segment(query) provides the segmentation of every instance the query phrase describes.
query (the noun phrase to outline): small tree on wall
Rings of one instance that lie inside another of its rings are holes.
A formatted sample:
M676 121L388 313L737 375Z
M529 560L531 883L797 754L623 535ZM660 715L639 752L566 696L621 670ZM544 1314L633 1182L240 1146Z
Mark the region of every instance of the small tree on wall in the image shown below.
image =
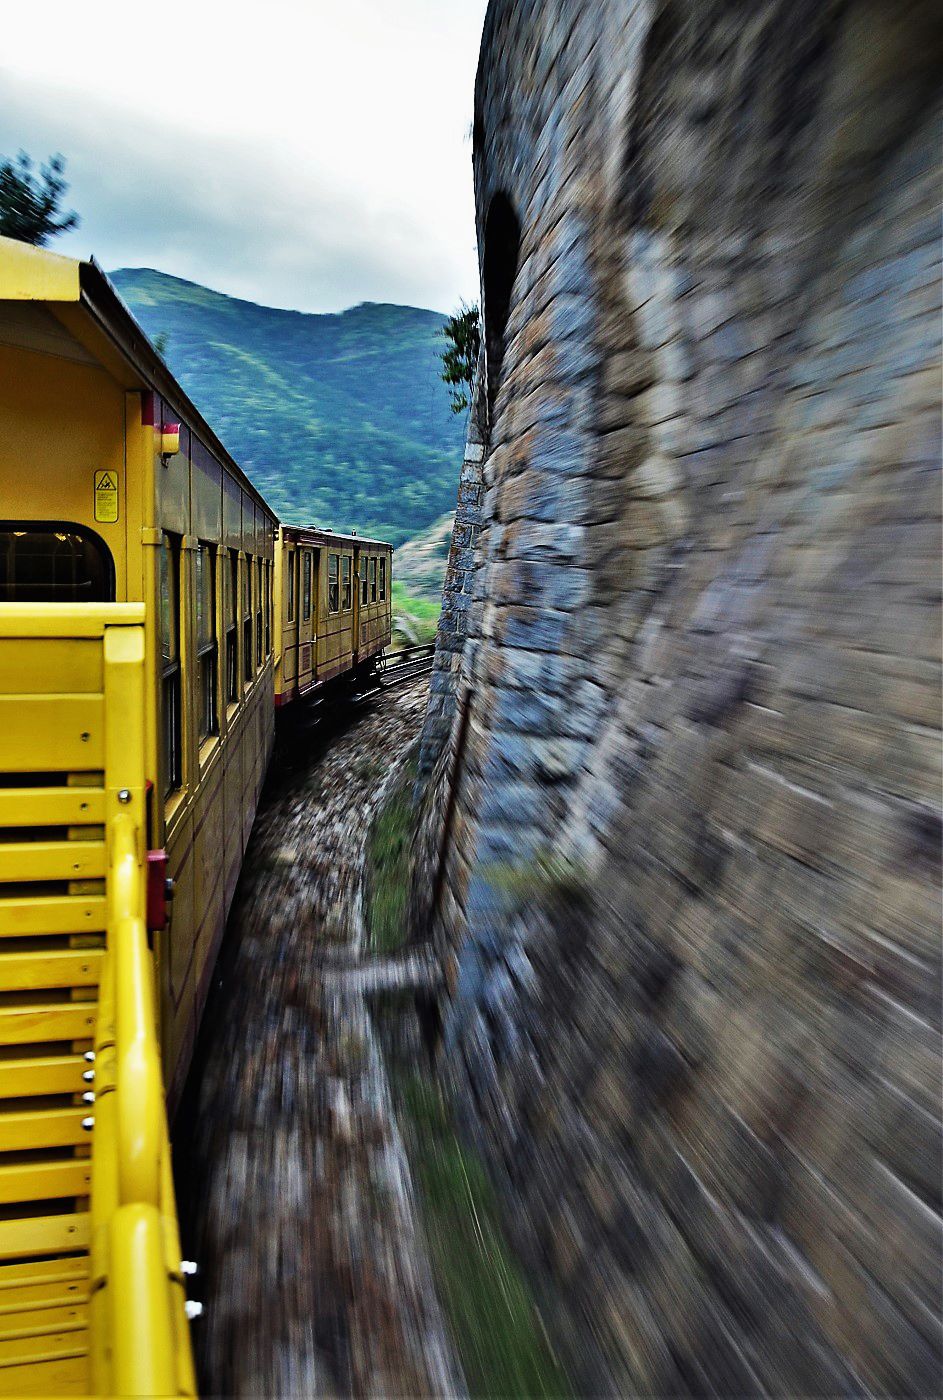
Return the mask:
M76 211L61 214L61 202L68 188L64 175L65 161L61 155L53 155L36 173L33 160L22 150L15 159L0 158L0 234L41 247L52 238L77 227L80 221Z
M441 352L442 368L439 376L449 387L451 408L454 413L461 413L470 406L481 342L480 316L477 303L467 304L463 301L458 311L448 318L441 332L447 342L446 348Z

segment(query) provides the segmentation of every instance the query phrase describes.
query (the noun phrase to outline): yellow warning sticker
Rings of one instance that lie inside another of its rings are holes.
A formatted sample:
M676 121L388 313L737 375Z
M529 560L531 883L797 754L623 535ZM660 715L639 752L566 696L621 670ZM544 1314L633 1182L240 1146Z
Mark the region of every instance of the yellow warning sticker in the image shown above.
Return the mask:
M118 472L111 470L96 471L94 477L94 520L103 523L116 523L119 517L118 492Z

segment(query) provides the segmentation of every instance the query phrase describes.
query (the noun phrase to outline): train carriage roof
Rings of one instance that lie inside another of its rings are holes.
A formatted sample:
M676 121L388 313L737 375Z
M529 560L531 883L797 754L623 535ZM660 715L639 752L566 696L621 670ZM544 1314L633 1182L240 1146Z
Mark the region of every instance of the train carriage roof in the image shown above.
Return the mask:
M15 240L0 236L0 302L43 304L101 364L128 390L157 391L177 416L276 521L277 514L235 461L169 369L94 258L84 262Z
M392 551L392 546L387 542L355 534L344 534L316 525L293 525L282 523L283 534L290 542L315 547L339 546L343 548L350 547L365 547L371 549Z

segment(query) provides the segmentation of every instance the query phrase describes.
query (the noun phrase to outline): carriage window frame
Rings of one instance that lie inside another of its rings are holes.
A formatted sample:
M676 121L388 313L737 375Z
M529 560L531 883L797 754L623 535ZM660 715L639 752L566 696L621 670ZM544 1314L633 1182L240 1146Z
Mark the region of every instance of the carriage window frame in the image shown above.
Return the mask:
M201 746L209 739L219 734L218 657L219 653L217 629L217 579L216 575L217 547L209 542L200 541L194 556L194 612L199 702L198 742Z
M345 612L350 611L353 606L352 555L341 555L341 610Z
M239 703L240 695L238 656L238 606L239 594L238 565L238 551L231 548L226 551L226 574L224 590L226 610L225 626L226 666L226 688L227 706L233 707Z
M4 549L4 536L20 538L31 534L57 536L63 543L69 534L92 546L102 569L102 575L100 592L104 596L84 599L74 597L69 599L51 597L40 601L67 602L78 602L87 601L94 604L116 601L116 573L114 560L110 547L101 535L85 526L74 521L48 520L26 520L0 519L0 553ZM4 586L0 583L0 602L36 601L7 596Z
M302 621L309 621L311 617L312 604L313 555L311 550L303 550L302 555L301 573L302 583Z
M295 622L296 601L295 578L295 565L296 549L287 549L285 553L286 587L286 622L291 623Z
M240 602L242 621L243 649L243 680L246 687L252 684L254 677L253 652L253 631L252 568L253 556L246 552L243 558L242 588Z
M336 553L329 553L328 560L328 613L333 614L339 613L340 590L339 579L340 575L339 560L340 556Z
M162 795L166 803L183 788L183 691L181 681L181 584L182 537L164 531L159 549L158 564L158 620L161 662L160 685L160 775Z
M377 599L377 559L374 555L371 559L370 580L370 603L376 603Z
M386 601L386 579L387 571L386 566L387 562L385 556L380 556L378 566L378 577L379 597L380 601Z
M255 603L255 661L256 671L261 671L264 665L263 641L264 631L263 608L263 584L264 562L261 556L256 556L255 585L256 592Z
M360 600L361 606L365 606L368 601L368 582L369 556L362 553L360 561Z

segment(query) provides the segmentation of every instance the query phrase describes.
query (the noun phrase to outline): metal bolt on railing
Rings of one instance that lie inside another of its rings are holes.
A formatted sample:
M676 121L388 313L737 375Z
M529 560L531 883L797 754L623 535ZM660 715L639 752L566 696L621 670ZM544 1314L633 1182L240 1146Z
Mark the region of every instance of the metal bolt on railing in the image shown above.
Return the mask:
M82 1075L83 1082L88 1083L94 1082L95 1076L95 1072L93 1069L85 1070Z
M81 1121L81 1127L88 1132L92 1131L95 1121L93 1116L88 1116Z
M84 1051L83 1059L88 1063L94 1063L96 1059L96 1052L93 1050Z
M182 1260L180 1264L180 1271L183 1276L195 1276L199 1271L198 1265L195 1261L189 1260Z
M82 1101L87 1104L92 1105L95 1101L96 1095L91 1089L82 1093Z
M188 1321L192 1321L203 1316L204 1311L204 1306L201 1302L194 1300L186 1300L185 1305L185 1314Z

